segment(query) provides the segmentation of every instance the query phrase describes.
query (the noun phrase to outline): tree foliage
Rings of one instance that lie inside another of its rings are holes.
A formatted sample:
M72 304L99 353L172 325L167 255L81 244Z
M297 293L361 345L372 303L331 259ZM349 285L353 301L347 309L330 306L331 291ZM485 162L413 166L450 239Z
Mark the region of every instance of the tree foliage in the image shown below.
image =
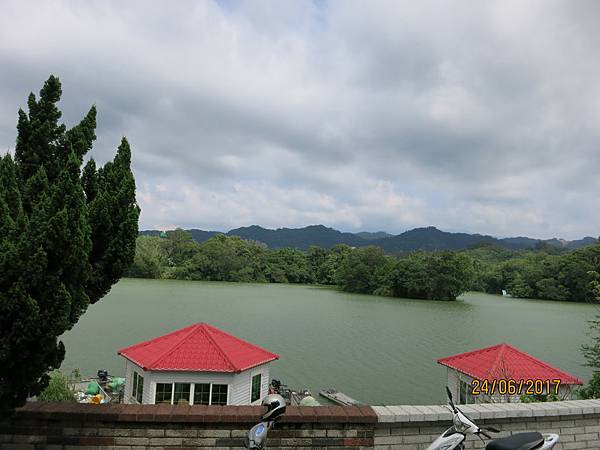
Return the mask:
M68 379L60 371L56 370L50 373L50 377L48 385L40 394L37 398L39 401L52 402L75 402L74 394L69 385Z
M575 301L591 301L594 297L593 273L600 270L600 243L570 251L543 243L530 250L513 250L487 243L477 245L467 250L433 252L419 251L398 256L387 255L379 246L353 248L341 243L330 248L310 246L306 252L294 248L270 249L264 244L234 236L218 234L198 245L184 229L166 232L167 238L141 236L138 240L138 255L129 275L144 277L193 279L198 280L292 283L314 283L338 286L350 292L428 299L454 299L468 289L496 294L506 290L514 297Z
M593 375L587 385L578 390L579 397L586 399L593 398L600 398L600 316L596 315L594 319L589 321L589 330L588 334L591 339L591 343L582 345L581 350L586 361L586 365L594 369ZM595 271L591 271L588 275L592 278L590 285L590 289L596 303L600 303L600 277L599 273Z
M360 293L371 294L377 292L382 293L386 284L386 279L394 264L394 259L385 255L382 248L370 246L353 250L343 259L337 268L335 279L337 283L343 290Z
M0 409L6 410L22 404L28 396L38 394L49 382L48 372L59 367L64 357L64 346L57 338L72 327L90 304L98 301L122 275L134 259L139 209L135 201L135 182L130 167L130 146L124 137L114 159L97 170L93 160L89 161L81 174L84 157L95 141L96 111L94 105L79 124L70 129L58 122L62 114L56 106L62 94L59 79L51 75L41 90L38 99L31 93L28 99L28 113L19 110L14 160L9 153L0 159Z
M580 399L596 399L600 398L600 372L595 371L587 384L579 389L577 393Z
M399 258L387 255L378 247L363 247L355 249L341 243L329 249L312 246L307 253L293 248L270 249L257 241L248 241L236 236L216 235L201 244L194 243L184 230L176 230L167 234L166 238L143 236L138 237L136 258L129 272L130 276L216 281L290 283L315 283L327 285L336 285L349 292L383 295L407 296L418 298L453 300L469 288L472 277L472 261L468 256L449 252L435 253L418 253Z
M404 258L399 259L390 277L389 283L392 295L403 297L442 300L455 300L458 296L471 288L474 274L473 261L466 255L454 252L446 251L435 253L415 252Z
M596 244L569 252L562 252L551 246L541 246L533 251L512 252L503 250L504 255L509 254L509 258L491 256L496 250L487 249L487 253L481 249L464 252L478 259L476 275L473 288L498 295L502 290L506 290L514 297L554 300L590 302L595 298L592 274L600 270L600 244ZM484 254L490 258L481 257Z

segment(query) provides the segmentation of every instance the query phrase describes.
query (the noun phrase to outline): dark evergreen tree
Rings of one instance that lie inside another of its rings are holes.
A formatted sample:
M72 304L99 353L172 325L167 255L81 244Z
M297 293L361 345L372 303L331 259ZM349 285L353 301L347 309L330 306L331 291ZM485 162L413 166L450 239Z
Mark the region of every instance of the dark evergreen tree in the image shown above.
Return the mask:
M102 298L133 261L139 211L135 198L135 182L130 167L131 157L129 145L124 137L114 160L97 170L92 159L80 172L84 156L90 150L95 139L96 110L93 106L81 122L70 130L58 122L62 114L56 106L61 96L61 86L57 77L50 76L41 90L39 100L31 93L28 99L28 114L19 109L18 130L14 159L9 155L0 158L0 412L6 412L22 404L28 396L39 394L48 383L50 371L59 367L64 357L65 348L57 338L71 328L90 304Z

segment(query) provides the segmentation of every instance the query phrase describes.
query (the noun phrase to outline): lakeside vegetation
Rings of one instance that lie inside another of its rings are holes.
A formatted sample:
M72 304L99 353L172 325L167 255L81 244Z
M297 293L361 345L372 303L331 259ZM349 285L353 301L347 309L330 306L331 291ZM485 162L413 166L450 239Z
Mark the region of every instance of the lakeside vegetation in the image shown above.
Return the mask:
M572 251L561 251L543 244L534 250L517 252L495 248L484 248L472 249L468 252L478 265L477 271L478 275L472 289L492 293L501 293L502 289L507 290L513 297L568 301L591 302L597 301L593 283L600 268L600 244L595 244Z
M166 233L165 237L139 236L136 243L136 256L128 275L132 277L216 281L290 283L335 285L348 292L423 299L452 300L466 291L473 290L496 294L506 290L515 297L573 301L592 301L595 297L591 283L600 267L600 245L596 244L572 251L566 251L543 243L531 250L512 250L489 244L482 244L465 250L433 252L417 251L398 256L387 255L382 248L374 246L355 248L342 244L327 248L312 246L306 251L291 248L271 249L259 242L218 234L202 243L196 242L188 232L179 229Z

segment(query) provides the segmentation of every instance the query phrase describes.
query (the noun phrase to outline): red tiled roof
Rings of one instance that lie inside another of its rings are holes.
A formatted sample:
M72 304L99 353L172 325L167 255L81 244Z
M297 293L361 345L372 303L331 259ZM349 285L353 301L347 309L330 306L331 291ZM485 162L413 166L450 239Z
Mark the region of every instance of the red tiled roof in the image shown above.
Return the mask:
M222 331L205 323L198 323L156 338L118 350L118 353L146 370L165 371L203 371L226 372L240 372L250 368L279 358L279 356Z
M551 380L560 379L562 384L584 384L576 377L553 367L542 361L508 344L504 343L489 347L440 359L436 362L445 366L455 369L472 377L483 380L506 379L524 380L531 379Z

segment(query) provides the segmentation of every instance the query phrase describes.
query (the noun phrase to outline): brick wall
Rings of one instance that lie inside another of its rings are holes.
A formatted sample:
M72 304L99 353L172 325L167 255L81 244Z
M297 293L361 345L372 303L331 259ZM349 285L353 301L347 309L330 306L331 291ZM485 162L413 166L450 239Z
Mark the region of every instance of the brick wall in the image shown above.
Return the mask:
M32 403L14 412L14 417L0 421L0 448L19 450L57 449L104 449L140 449L209 448L234 449L243 448L243 440L249 428L257 422L264 409L256 406L112 405L93 405L62 403ZM317 407L288 407L284 417L269 434L268 448L344 448L349 449L372 448L374 428L377 417L373 410L368 406L356 407L321 406Z
M95 405L87 405L58 403L30 403L15 412L12 418L0 419L0 449L29 450L47 449L78 450L206 448L241 449L247 430L258 421L263 408L250 406ZM444 406L373 406L353 407L321 406L317 407L290 407L277 428L270 433L269 448L339 448L394 450L423 450L444 430L450 426L451 415ZM485 404L460 406L479 425L492 425L503 430L500 437L523 431L553 432L560 435L560 442L556 449L600 449L600 400L588 400L530 404ZM485 445L472 436L467 438L467 448L483 449Z

